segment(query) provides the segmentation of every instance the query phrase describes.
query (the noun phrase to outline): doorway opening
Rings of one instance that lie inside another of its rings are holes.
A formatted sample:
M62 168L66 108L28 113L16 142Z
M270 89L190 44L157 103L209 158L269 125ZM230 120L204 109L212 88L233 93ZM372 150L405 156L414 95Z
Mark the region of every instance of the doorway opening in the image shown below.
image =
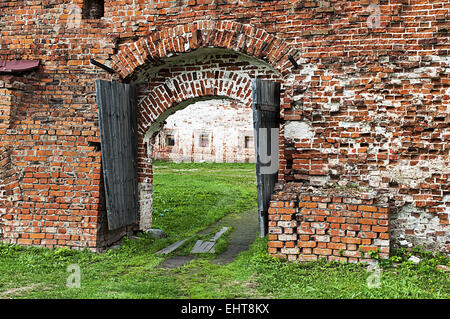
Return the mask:
M169 236L190 236L211 225L230 214L244 213L257 207L255 148L249 148L249 138L253 138L253 118L252 109L247 105L228 99L214 99L195 102L169 116L153 140L152 154L153 166L153 228L161 229ZM252 222L257 225L257 217ZM257 227L252 231L256 233Z
M278 142L269 131L274 123L279 131L280 95L279 85L273 85L279 76L271 67L258 60L243 54L223 49L204 48L165 59L156 66L152 65L144 66L134 74L130 84L120 84L126 89L129 85L129 93L136 92L136 97L129 96L130 105L136 104L136 178L137 216L136 220L140 230L145 231L155 227L154 219L157 213L164 215L163 211L169 207L154 210L156 202L155 197L156 192L154 158L154 150L158 152L159 160L174 160L180 162L215 162L226 164L227 161L247 163L251 163L251 152L256 160L257 192L258 206L257 211L260 234L265 235L268 220L263 218L267 211L271 188L263 188L264 185L275 181L278 169ZM195 128L188 134L177 134L176 129L183 121L172 121L172 126L167 126L170 116L180 114L191 106L197 109L190 111L192 121L197 120L201 113L199 109L206 106L206 102L215 106L217 112L203 111L223 117L223 109L227 107L234 110L234 116L222 123L218 130L210 119L206 126ZM113 121L123 110L119 102L125 100L124 95L114 96L118 91L113 84L111 91L106 84L99 83L98 89L103 95L98 99L107 113L115 107L117 112L103 116L100 121ZM264 154L264 163L256 155L261 146L261 140L264 140L262 151L271 153L277 160L272 162L274 171L269 173L261 169L270 154ZM114 167L121 167L114 164L109 171L104 171L105 181L116 187L122 183L115 174ZM228 129L239 122L239 104L247 110L247 125L242 125L237 131ZM116 148L119 141L109 142L102 136L102 155L107 153L103 145ZM106 194L107 202L113 207L118 198ZM121 213L117 209L111 220L121 222ZM111 156L108 161L127 161L126 157ZM130 180L130 190L135 183L126 176L122 176L121 180ZM179 226L173 233L183 232L183 224ZM179 136L190 137L190 142L182 141ZM267 204L260 206L260 199L265 197ZM223 144L223 140L233 140L236 145L228 143ZM202 201L202 194L199 193L195 202ZM134 214L130 213L128 222L133 219ZM222 141L218 147L214 146L216 141ZM236 196L221 194L225 197L233 198ZM109 126L114 134L115 125ZM122 141L121 145L127 145L128 141ZM261 177L270 174L271 179ZM269 144L276 140L276 145ZM108 211L108 222L111 215ZM213 207L221 205L216 203Z

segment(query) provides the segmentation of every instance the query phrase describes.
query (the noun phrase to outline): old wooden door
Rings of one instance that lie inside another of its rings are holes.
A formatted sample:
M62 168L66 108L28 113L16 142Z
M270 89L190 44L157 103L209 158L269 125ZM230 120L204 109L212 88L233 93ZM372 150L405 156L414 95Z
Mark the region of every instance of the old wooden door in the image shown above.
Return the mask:
M257 193L259 228L261 238L267 234L268 224L268 209L274 186L277 180L278 170L279 129L280 117L280 84L272 81L257 79L252 80L253 112L253 116L256 156Z
M137 167L136 120L135 90L132 85L112 81L96 80L97 101L99 116L99 123L101 138L101 150L108 225L110 230L129 225L138 221Z

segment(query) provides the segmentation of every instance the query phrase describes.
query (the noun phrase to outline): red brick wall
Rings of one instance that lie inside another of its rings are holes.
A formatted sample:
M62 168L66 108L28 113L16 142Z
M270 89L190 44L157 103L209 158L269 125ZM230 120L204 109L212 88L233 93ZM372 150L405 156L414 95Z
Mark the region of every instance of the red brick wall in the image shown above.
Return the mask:
M370 250L376 252L381 259L389 257L390 244L389 227L389 206L385 203L376 203L370 194L364 194L358 191L351 193L347 191L331 191L314 194L300 188L294 193L282 191L277 191L270 204L269 213L269 253L275 256L295 260L305 261L323 258L329 261L355 262L360 261L367 261L372 258L369 254Z
M48 85L44 95L38 73L24 76L5 77L5 86L10 88L6 94L10 104L9 118L3 119L0 131L2 145L5 149L4 165L0 168L2 173L2 211L1 222L4 241L27 245L63 246L67 245L77 247L96 247L100 173L100 152L95 152L90 142L96 134L96 123L84 123L83 116L71 117L82 104L65 104L65 95Z
M18 76L0 75L0 141L1 159L0 176L8 176L0 185L0 225L3 231L3 241L41 245L64 245L95 248L106 243L105 218L101 192L101 152L95 148L99 140L94 80L98 78L137 81L141 90L139 146L141 227L151 227L152 169L148 154L148 128L168 110L185 101L225 92L233 98L243 99L250 94L245 84L241 91L218 91L218 83L249 80L254 75L268 76L268 69L282 85L282 121L279 180L289 183L301 183L319 192L328 185L356 185L389 200L396 209L390 210L392 243L399 244L398 238L446 251L450 248L448 216L450 212L449 185L449 58L448 35L450 1L419 0L341 1L212 1L105 1L104 18L86 20L69 5L83 7L83 1L1 1L1 36L0 59L41 59L41 67L35 72ZM215 59L213 53L204 55L210 67L189 60L208 48L222 48L222 57ZM118 71L113 77L89 63L93 57ZM195 84L187 97L180 97L174 83ZM288 54L295 59L300 68L295 68L288 60ZM375 20L377 7L380 13L380 24ZM427 221L426 227L421 226L424 213ZM231 58L242 65L228 64Z

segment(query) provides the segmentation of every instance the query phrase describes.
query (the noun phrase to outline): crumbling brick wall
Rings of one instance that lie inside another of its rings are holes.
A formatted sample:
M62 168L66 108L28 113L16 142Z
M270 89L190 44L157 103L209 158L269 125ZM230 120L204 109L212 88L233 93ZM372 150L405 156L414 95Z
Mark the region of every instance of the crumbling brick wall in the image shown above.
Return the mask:
M141 227L151 227L152 175L149 132L151 126L182 102L224 92L236 99L250 92L245 84L241 91L217 91L219 83L247 83L252 76L269 76L282 84L279 182L300 183L312 192L321 193L325 187L358 187L370 193L389 197L390 239L393 244L422 245L449 252L449 98L449 1L420 0L240 1L105 1L103 13L87 14L85 1L44 0L31 3L19 0L0 2L1 59L41 59L41 67L17 81L24 84L16 93L20 95L11 105L5 99L0 102L0 130L0 149L8 148L8 160L15 173L17 197L7 199L3 185L1 202L6 203L11 232L1 240L18 243L53 246L61 245L96 248L107 243L99 236L105 214L101 196L101 156L94 82L98 78L138 82L141 90L139 156ZM198 53L212 48L221 49L246 65L227 64L225 56L215 61L213 53L204 54L211 66L209 70L197 60L191 65ZM114 77L90 64L92 57L117 71ZM13 89L2 87L6 75L0 75L0 94L3 99ZM169 95L181 90L188 96ZM175 82L187 85L177 89ZM188 83L197 83L190 89Z
M381 258L388 258L390 250L389 221L389 202L379 202L372 194L362 192L357 189L324 189L312 191L306 188L302 184L290 183L276 189L269 207L269 251L272 255L292 260L309 261L323 258L328 261L354 262L371 260L370 251L374 252Z

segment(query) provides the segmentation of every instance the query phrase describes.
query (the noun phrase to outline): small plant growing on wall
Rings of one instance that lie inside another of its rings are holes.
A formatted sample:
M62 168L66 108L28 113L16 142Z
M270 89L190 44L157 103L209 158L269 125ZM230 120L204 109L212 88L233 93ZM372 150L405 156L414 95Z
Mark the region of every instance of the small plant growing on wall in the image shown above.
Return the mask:
M378 249L376 250L372 250L368 252L369 257L375 259L375 260L379 260L379 254L380 250Z

